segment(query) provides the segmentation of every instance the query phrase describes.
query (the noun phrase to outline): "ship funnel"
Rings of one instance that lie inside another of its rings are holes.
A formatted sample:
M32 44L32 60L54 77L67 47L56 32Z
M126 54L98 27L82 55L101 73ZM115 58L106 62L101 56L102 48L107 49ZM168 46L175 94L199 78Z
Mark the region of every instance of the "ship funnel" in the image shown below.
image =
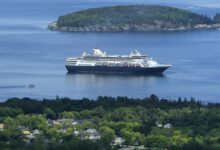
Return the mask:
M135 48L134 53L136 56L141 56L140 52L136 49Z
M99 49L95 48L94 50L93 48L93 55L96 56L103 57L107 55Z
M140 52L139 51L135 49L135 50L130 53L131 58L133 56L141 56Z

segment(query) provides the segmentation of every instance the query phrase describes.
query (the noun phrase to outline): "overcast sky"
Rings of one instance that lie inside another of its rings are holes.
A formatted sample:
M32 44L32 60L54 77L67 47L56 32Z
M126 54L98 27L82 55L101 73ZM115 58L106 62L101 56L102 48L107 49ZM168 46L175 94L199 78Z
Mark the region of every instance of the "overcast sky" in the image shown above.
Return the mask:
M129 2L127 1L131 2L135 2L150 3L167 3L182 4L190 4L200 6L215 7L220 7L220 0L107 0L110 1L114 1Z
M195 5L206 6L215 7L220 6L220 0L186 0L182 1L178 0L157 0L160 1L170 2L177 3L187 3Z
M19 3L19 1L38 2L47 1L66 1L76 2L78 1L87 3L85 2L123 2L142 3L154 3L159 4L164 3L181 4L189 4L197 6L215 7L216 7L220 8L220 0L0 0L0 4L3 1L8 1L15 2Z

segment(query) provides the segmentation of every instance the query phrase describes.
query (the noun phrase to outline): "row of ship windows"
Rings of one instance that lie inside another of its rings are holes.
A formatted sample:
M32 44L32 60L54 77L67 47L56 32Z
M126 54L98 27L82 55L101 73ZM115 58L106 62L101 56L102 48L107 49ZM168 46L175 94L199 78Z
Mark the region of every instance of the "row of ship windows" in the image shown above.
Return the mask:
M96 63L95 66L118 66L125 67L123 66L132 67L140 67L141 65L137 63ZM76 65L80 66L94 66L94 64L93 64L85 63L87 64L83 63L81 64L79 63ZM70 65L75 65L77 64L75 63L67 63Z
M86 59L82 61L131 61L135 59L106 59L100 58L102 59Z
M119 62L110 62L102 61L104 62L99 61L101 62L96 62L96 64L127 64L132 63L132 64L136 62L134 61L126 61L118 63ZM76 61L68 61L68 63L75 64L78 62ZM81 63L85 63L85 61L78 61ZM94 63L94 61L89 62L88 60L87 63Z
M142 66L138 63L122 62L124 63L111 63L104 62L100 63L96 63L97 66L132 66L139 67Z

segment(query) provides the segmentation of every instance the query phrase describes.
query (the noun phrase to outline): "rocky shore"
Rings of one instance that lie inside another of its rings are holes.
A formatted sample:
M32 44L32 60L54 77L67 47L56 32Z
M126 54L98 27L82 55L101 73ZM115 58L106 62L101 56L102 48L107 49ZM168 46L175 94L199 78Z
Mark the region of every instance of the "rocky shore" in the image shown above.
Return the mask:
M127 25L129 24L121 25L102 26L96 26L78 27L64 27L66 26L59 27L56 22L53 22L48 25L48 29L52 31L71 32L114 32L133 31L177 31L196 30L215 29L216 29L220 28L220 24L200 24L193 26L187 25L189 26L177 26L170 24L163 25L161 22L155 23L155 25L144 24L138 25Z

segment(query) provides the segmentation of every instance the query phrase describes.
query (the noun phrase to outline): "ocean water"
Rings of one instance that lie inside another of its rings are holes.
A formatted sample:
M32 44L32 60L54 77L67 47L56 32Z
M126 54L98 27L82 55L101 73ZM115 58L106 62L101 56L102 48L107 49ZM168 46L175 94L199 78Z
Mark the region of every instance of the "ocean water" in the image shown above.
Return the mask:
M34 0L30 1L20 0L17 2L10 0L1 0L0 5L0 102L12 97L53 98L57 96L62 97L81 98L85 97L90 98L95 98L98 96L123 96L143 98L153 94L155 94L162 98L193 97L202 101L219 102L220 98L220 30L214 30L195 31L175 32L134 32L106 33L77 33L53 32L46 29L47 24L55 20L60 15L70 12L92 7L96 7L110 5L129 4L125 1L110 2L112 1L102 2L80 1L62 0L64 1L52 0ZM131 50L137 49L142 53L147 54L152 57L160 63L171 63L173 66L164 73L164 76L141 76L119 75L70 74L68 74L63 64L67 56L80 56L83 51L90 51L93 47L98 47L104 50L109 54L129 54ZM36 86L33 88L27 88L31 84Z

